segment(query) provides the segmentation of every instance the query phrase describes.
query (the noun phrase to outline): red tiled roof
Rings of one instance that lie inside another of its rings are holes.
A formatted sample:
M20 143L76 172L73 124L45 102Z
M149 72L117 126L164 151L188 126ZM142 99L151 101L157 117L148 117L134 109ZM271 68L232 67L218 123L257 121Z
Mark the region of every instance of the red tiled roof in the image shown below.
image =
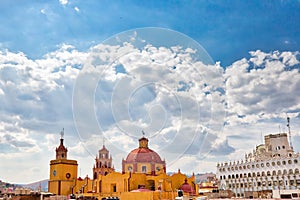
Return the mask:
M125 162L145 162L152 163L150 162L159 163L163 163L163 162L158 154L154 151L148 148L139 148L132 150L128 155Z

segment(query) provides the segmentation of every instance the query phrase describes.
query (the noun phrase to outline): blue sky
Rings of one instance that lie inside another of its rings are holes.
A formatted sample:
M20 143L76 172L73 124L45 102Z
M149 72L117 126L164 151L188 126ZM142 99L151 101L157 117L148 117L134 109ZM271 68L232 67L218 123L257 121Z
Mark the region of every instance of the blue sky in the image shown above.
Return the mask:
M5 0L0 3L0 179L11 182L26 183L48 178L49 174L49 161L54 158L54 150L59 141L59 133L64 126L66 143L69 150L69 158L79 160L81 176L90 175L96 153L105 138L106 144L113 154L114 164L118 171L122 160L129 151L137 147L137 140L143 129L150 139L150 147L156 150L166 159L168 171L176 171L180 168L187 173L213 172L217 162L239 159L261 142L261 135L286 131L286 113L291 119L294 147L299 146L300 128L300 76L299 72L300 60L299 48L300 38L300 1L295 0L279 1L126 1L59 0L45 1L22 0L17 1ZM204 64L199 62L203 56L212 61Z
M7 48L15 52L21 51L32 58L36 58L56 49L59 44L64 43L71 44L82 50L87 49L94 43L98 43L115 34L129 29L145 27L163 27L178 31L191 37L200 43L209 53L215 61L221 61L225 66L242 57L248 56L248 51L259 49L267 52L275 50L283 51L287 50L298 51L300 36L300 29L296 22L299 18L300 2L295 0L281 1L180 1L117 1L113 3L109 1L69 1L65 5L53 0L48 2L40 1L1 1L0 5L1 13L1 31L0 35L3 48Z

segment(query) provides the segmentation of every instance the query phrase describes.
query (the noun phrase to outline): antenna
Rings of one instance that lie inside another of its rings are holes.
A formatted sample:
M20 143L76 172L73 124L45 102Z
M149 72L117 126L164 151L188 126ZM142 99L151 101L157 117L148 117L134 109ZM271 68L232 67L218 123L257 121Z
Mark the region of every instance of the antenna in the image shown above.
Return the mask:
M61 137L61 139L63 139L64 135L64 127L60 133Z
M287 124L289 136L290 145L291 149L293 149L292 144L291 137L290 124L290 119L287 115Z
M281 132L281 127L282 126L278 125L279 131L280 134Z

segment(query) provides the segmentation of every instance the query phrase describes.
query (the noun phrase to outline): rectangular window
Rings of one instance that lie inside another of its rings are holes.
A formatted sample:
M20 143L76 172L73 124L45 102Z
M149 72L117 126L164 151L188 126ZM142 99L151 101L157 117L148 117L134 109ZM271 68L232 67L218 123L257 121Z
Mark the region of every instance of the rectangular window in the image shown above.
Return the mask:
M142 166L142 173L146 173L147 171L146 166Z
M111 192L116 192L117 191L116 184L111 184Z

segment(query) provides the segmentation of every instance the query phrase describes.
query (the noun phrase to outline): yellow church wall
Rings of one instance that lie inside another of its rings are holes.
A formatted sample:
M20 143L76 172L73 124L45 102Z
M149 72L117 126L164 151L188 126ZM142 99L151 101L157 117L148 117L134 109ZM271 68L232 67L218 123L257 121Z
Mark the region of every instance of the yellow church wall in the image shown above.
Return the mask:
M129 185L130 185L129 191L138 189L139 185L143 185L146 186L146 174L138 173L131 173L129 181Z
M189 178L185 175L179 172L175 174L174 174L170 177L172 182L173 190L176 190L180 188L181 186L185 181L185 179L187 179L187 183L192 186L192 187L195 191L196 196L198 193L199 187L197 183L196 185L195 178L194 174L193 176Z
M58 186L58 181L49 181L48 184L48 191L54 194L58 194L59 191Z
M125 174L127 172L132 172L133 168L133 164L125 164L124 166L124 170ZM131 170L128 170L130 166Z
M62 180L58 181L54 180L56 181L49 181L49 189L48 187L49 192L50 192L54 194L64 195L68 195L72 193L72 188L74 185L74 181L70 180L66 180L64 181Z
M177 192L168 192L160 191L157 191L153 192L153 200L169 199L175 199L176 196L177 198Z
M175 199L176 196L177 198L177 193L175 192L171 192L155 191L153 192L125 192L120 194L120 199L125 200L153 200L170 199Z
M83 179L79 179L81 180L76 179L76 183L74 188L73 189L73 193L76 194L80 194L90 192L94 191L93 190L93 180L89 179L91 178L86 177Z
M76 185L75 181L77 177L77 161L73 160L59 159L55 160L51 160L50 163L50 177L48 185L48 191L54 194L67 195L72 193L72 188Z
M114 172L110 173L105 176L100 176L95 180L94 181L94 189L96 193L105 194L112 194L121 192L128 191L128 183L129 173L122 174L118 172Z
M77 176L77 167L78 169L77 161L73 160L53 160L51 161L50 162L50 180L71 180L75 178L76 180ZM69 174L69 175L66 174L70 173Z
M162 164L155 164L155 172L157 175L162 174L166 173L164 171L164 165ZM159 170L156 169L159 168Z
M121 193L120 198L120 199L125 200L153 200L153 192L123 192L125 193Z
M140 173L144 173L151 174L151 163L138 163L137 166L137 172ZM144 171L142 170L143 166L146 166L146 171Z

